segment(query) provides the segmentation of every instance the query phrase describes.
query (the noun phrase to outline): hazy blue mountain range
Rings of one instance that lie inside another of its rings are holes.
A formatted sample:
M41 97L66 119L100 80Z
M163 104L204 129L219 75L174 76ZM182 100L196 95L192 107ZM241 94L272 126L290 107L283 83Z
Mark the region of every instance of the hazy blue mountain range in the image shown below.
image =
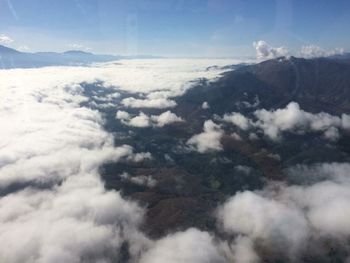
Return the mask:
M33 53L21 52L11 48L5 47L7 46L0 45L0 68L4 69L17 68L27 68L49 66L72 65L84 65L95 62L105 62L112 61L120 59L143 58L155 58L152 56L133 56L99 55L88 52L81 51L77 50L70 50L62 53L54 52L39 52Z

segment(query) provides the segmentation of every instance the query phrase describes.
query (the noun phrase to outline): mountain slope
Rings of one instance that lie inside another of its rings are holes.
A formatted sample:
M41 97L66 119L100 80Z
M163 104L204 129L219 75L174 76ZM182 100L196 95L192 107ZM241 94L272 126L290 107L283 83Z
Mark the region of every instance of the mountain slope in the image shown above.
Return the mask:
M305 59L292 57L288 59L284 58L269 60L255 65L245 66L226 74L216 82L212 84L195 88L189 91L186 95L179 99L178 103L187 105L192 108L206 101L210 104L217 114L221 114L233 111L249 111L254 110L253 107L246 107L240 108L240 102L245 101L253 105L259 99L259 107L270 109L283 107L292 101L299 103L302 108L308 111L313 112L325 111L335 114L346 113L350 113L350 65L339 60L322 58L314 59Z

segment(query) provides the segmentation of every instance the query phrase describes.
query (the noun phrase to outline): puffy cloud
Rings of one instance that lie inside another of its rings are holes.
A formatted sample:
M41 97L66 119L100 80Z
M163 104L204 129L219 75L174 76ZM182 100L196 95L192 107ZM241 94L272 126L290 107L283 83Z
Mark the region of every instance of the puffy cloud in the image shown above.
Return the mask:
M248 191L239 193L226 202L219 212L219 217L225 230L234 234L243 234L254 240L261 240L269 246L277 248L282 250L287 248L294 251L298 250L308 236L307 222L302 213L297 209L274 200L262 197L255 193Z
M339 139L340 135L339 136L339 131L338 129L334 127L331 127L324 132L324 137L329 140L332 141L337 141Z
M330 236L334 238L340 238L345 239L350 237L350 224L347 219L350 215L350 182L349 177L350 167L350 163L326 163L324 164L318 164L311 166L299 165L288 170L290 176L297 177L301 175L306 178L312 178L317 182L309 186L292 186L284 188L282 192L283 198L293 201L302 209L306 210L306 216L313 228L317 230L319 234L326 236Z
M209 109L210 107L208 103L208 101L207 103L206 101L202 103L202 109Z
M142 128L151 126L151 122L150 117L142 112L141 111L139 115L132 118L127 122L127 125L135 127Z
M152 159L152 156L150 152L140 152L142 153L137 153L129 155L128 155L127 159L128 161L137 162L141 162L145 160L149 160Z
M80 107L79 103L86 100L80 95L81 86L64 87L41 90L22 90L15 86L2 91L2 107L0 111L1 118L9 124L0 131L3 141L0 151L0 186L5 187L11 183L37 181L43 182L60 180L80 172L88 172L97 168L103 161L115 161L133 154L131 146L113 148L113 137L102 129L103 120L98 112L84 107Z
M58 262L63 260L67 262L83 262L86 257L94 261L112 262L112 258L117 258L121 244L126 239L142 246L147 244L147 240L139 239L137 229L143 217L143 210L134 203L122 199L119 193L105 190L102 183L96 175L84 175L70 177L61 185L51 190L40 191L28 189L8 195L0 199L0 207L2 212L0 218L0 241L5 245L0 248L1 259L7 262Z
M20 69L0 71L0 119L6 124L0 131L0 187L2 195L0 199L0 241L3 245L0 249L2 260L9 262L113 262L119 259L121 244L128 242L128 249L133 261L137 261L139 254L151 246L149 253L157 253L160 259L162 255L142 233L139 228L144 212L136 203L123 199L118 192L106 190L98 174L99 167L105 162L130 161L140 161L151 157L150 153L134 153L132 147L125 145L115 148L113 136L103 129L104 120L100 112L84 106L92 99L84 96L84 87L80 83L102 83L101 88L131 92L156 93L151 97L163 96L167 98L185 91L191 86L188 82L199 77L215 78L220 71L205 72L208 62L184 60L144 61L121 61L122 65L110 63L95 65L88 67L51 67L36 69ZM212 243L212 238L208 233L192 230L189 234L179 233L173 244L181 243L188 244L180 249L192 263L203 259L214 263L216 259L221 259ZM170 121L179 120L171 112L157 116L147 116L152 124L162 126ZM114 101L102 93L93 101ZM131 117L125 112L119 112L116 117L123 119ZM167 247L163 239L154 244ZM16 191L12 192L11 185L16 185ZM145 178L137 178L137 182L141 182ZM202 249L197 253L198 243ZM142 260L147 260L148 252Z
M289 56L290 54L287 48L282 46L280 47L274 47L270 46L267 42L262 40L255 42L253 42L253 46L256 51L256 56L258 60L272 59L284 56ZM298 51L296 55L300 57L306 58L310 58L325 57L340 54L342 54L346 51L342 48L336 48L328 50L323 49L316 45L310 45L306 45L301 47L299 53Z
M255 111L255 115L258 120L255 124L255 126L261 128L268 137L275 140L280 138L281 132L286 131L298 132L317 131L321 131L326 132L325 137L333 140L338 138L337 128L347 128L346 124L343 127L343 121L345 124L348 117L345 113L342 117L334 116L323 112L315 114L309 113L302 110L297 103L291 102L283 109L278 109L274 111L268 111L264 109Z
M129 113L125 111L119 111L121 110L117 111L116 115L116 119L123 120L127 120L131 119L131 117Z
M83 94L83 87L71 81L70 77L64 80L54 74L49 76L44 73L54 70L45 68L41 70L18 70L0 71L0 83L4 88L0 90L0 118L8 124L0 131L2 139L0 146L0 189L4 195L0 199L0 242L8 244L0 248L1 259L7 262L82 262L87 258L95 262L109 262L118 257L122 243L128 241L132 244L129 252L134 256L150 241L137 229L143 218L144 211L135 203L123 199L118 192L106 190L97 170L103 163L111 161L139 161L150 157L150 153L134 153L132 147L125 145L114 148L112 135L103 130L104 120L99 112L80 105L88 100ZM16 192L11 192L10 186L14 184L21 186Z
M142 112L139 113L139 115L133 117L128 113L124 111L118 111L116 114L116 118L121 120L123 124L130 126L142 128L149 127L163 127L166 125L176 122L181 122L184 120L175 114L169 111L163 112L162 114L158 115L153 115L149 116L145 114Z
M121 101L121 102L125 107L136 108L156 108L160 109L174 107L176 106L176 102L175 101L163 98L153 99L140 99L130 98L126 98Z
M237 112L234 112L230 114L226 114L223 116L223 120L227 122L231 123L237 126L241 129L244 130L248 130L251 126L251 121L243 115L242 114Z
M203 232L192 228L183 232L179 232L156 241L149 251L146 252L141 258L140 263L161 263L165 262L170 263L183 263L187 262L196 263L222 263L226 260L220 255L218 250L214 243L213 239L207 232Z
M187 145L194 146L197 151L201 153L203 153L213 151L220 151L222 150L222 146L220 141L223 134L223 130L221 129L219 125L215 124L212 120L206 120L203 126L203 132L192 137L187 141Z
M302 46L300 52L299 51L299 56L306 58L309 58L324 57L338 54L342 54L344 53L344 49L340 48L336 48L331 50L325 50L315 45L305 45L307 46Z
M127 173L124 173L119 176L123 179L123 180L128 181L134 184L141 185L143 185L151 188L155 186L157 183L156 179L155 179L150 175L146 176L148 175L131 176Z
M261 60L266 59L271 59L283 56L288 56L289 52L288 51L284 46L280 47L274 48L276 47L271 47L268 43L262 40L256 42L254 42L253 45L256 50L256 53L257 59Z
M264 189L256 192L248 191L237 193L218 209L218 219L222 229L236 237L235 243L239 243L241 238L244 238L243 249L249 256L259 252L253 248L257 246L261 250L288 256L291 260L297 260L305 253L311 255L324 249L324 244L330 241L335 242L339 248L349 249L350 224L348 219L350 215L350 182L349 177L350 163L325 163L310 166L300 165L287 169L288 176L296 181L297 185L287 185L270 182ZM231 246L231 251L235 251L235 247Z
M240 113L235 112L223 115L223 120L233 124L243 130L248 130L253 128L257 128L262 130L266 136L273 140L280 140L283 132L305 133L306 132L323 132L324 138L334 141L339 138L339 129L350 129L350 115L343 114L339 117L323 112L312 114L301 109L298 103L290 102L285 108L268 111L264 109L256 110L254 114L256 121L246 117Z
M3 44L9 44L13 42L14 40L10 37L4 34L0 34L0 43Z
M169 111L166 111L159 115L152 115L151 118L153 122L154 122L156 126L161 127L166 126L164 125L170 124L176 122L183 122L183 119L175 114Z

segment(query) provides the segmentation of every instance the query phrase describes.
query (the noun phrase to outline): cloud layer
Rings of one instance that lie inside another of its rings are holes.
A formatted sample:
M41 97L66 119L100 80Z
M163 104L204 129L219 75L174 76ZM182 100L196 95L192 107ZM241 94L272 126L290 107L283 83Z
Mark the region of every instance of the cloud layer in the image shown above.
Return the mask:
M340 247L349 249L348 239L350 235L348 218L350 214L350 182L348 176L350 165L346 163L333 163L329 164L319 164L311 166L300 166L289 168L290 177L297 175L306 178L312 176L317 181L310 185L299 185L289 186L272 184L261 191L254 192L248 191L238 193L227 201L218 211L218 217L223 229L235 235L242 235L268 253L284 255L288 258L294 260L299 260L302 255L309 253L319 254L322 249L322 243L332 240ZM252 246L248 243L244 247L250 251Z
M184 60L163 62L142 60L122 62L123 65L110 63L97 65L90 67L51 67L35 69L0 70L0 118L4 124L0 132L0 191L3 195L0 199L0 240L2 244L0 251L1 259L6 262L114 262L120 260L120 249L123 244L128 244L127 252L133 262L137 262L144 251L149 250L151 254L158 245L162 246L163 241L153 242L138 229L143 220L144 210L134 202L124 199L118 192L106 190L98 174L99 167L105 162L138 162L151 157L151 153L134 153L132 147L125 145L114 147L114 137L103 129L104 119L99 111L92 109L103 104L107 107L117 107L120 92L143 94L150 100L165 99L180 94L192 85L189 81L201 77L215 78L220 71L214 72L205 70L208 65L201 60L195 61ZM145 116L141 114L134 121L127 112L118 112L117 117L133 124L143 122L160 127L182 119L171 112L167 111L159 115ZM209 248L216 253L216 249L212 247L210 234L193 231L188 235L203 239L203 248ZM93 84L108 92L95 93L87 98L84 88L86 84ZM134 183L145 184L152 188L156 182L152 178L137 177L128 179ZM173 237L177 244L182 237L189 240L189 236L179 234L180 238ZM190 256L188 251L188 258L202 260L201 254ZM95 106L90 108L82 105ZM148 260L146 255L142 260Z
M4 245L0 249L1 259L7 262L111 262L113 258L118 258L120 246L125 242L135 238L132 243L135 251L148 242L138 229L143 217L144 211L136 203L123 199L118 192L106 191L97 171L101 164L111 161L139 161L151 157L149 153L134 153L132 147L126 145L114 148L112 136L103 130L104 121L99 112L80 105L89 99L83 95L83 87L74 82L74 75L64 81L52 67L47 69L0 71L1 81L0 115L3 122L7 124L1 130L2 141L0 145L0 191L7 194L0 199L0 240ZM19 190L11 193L10 186L19 185Z
M345 114L340 116L336 116L323 112L312 114L301 109L298 103L292 102L284 108L269 111L264 109L256 110L254 113L255 120L246 117L240 113L235 112L223 115L223 120L233 124L243 130L254 128L260 129L264 134L264 135L273 140L280 140L282 136L283 132L301 133L312 132L322 132L324 137L332 141L337 140L339 136L339 129L348 130L350 129L350 116Z
M0 71L0 117L5 124L0 131L0 190L2 194L0 201L0 255L5 262L121 262L121 248L129 254L131 262L172 262L176 263L191 262L257 262L265 257L280 256L292 261L298 261L304 255L317 255L328 242L349 252L350 182L349 178L350 166L345 163L337 163L290 167L285 171L289 178L303 178L300 183L291 186L270 181L262 191L246 191L235 194L219 207L217 213L219 235L192 228L173 233L157 240L150 239L140 230L145 211L136 203L122 197L119 192L106 190L98 172L100 166L107 162L136 162L151 158L151 152L135 153L132 147L124 145L115 148L112 135L103 130L104 120L100 112L86 106L89 102L110 103L112 107L121 108L116 100L122 92L127 91L147 100L168 99L179 95L190 86L187 80L199 75L207 76L201 62L190 62L182 68L178 68L184 61L169 66L166 62L144 61L131 61L125 66L108 64L91 67L57 67L37 69ZM302 132L317 131L330 138L335 137L339 129L350 129L350 115L334 116L324 113L312 114L304 111L295 103L291 103L286 108L273 111L257 110L251 118L235 113L224 115L223 120L246 130L257 129L273 140L280 138L284 132ZM186 141L191 147L201 153L222 150L221 139L224 132L222 127L208 119L203 126L203 131ZM142 127L150 126L159 127L183 120L169 110L157 115L147 115L141 112L136 116L124 111L117 111L116 118L128 125ZM125 173L121 178L135 184L153 187L158 183L151 176L131 176ZM83 83L97 83L102 83L100 88L112 91L107 94L93 94L94 98L85 96ZM234 169L243 174L249 174L251 168L237 165ZM185 71L196 65L199 72Z

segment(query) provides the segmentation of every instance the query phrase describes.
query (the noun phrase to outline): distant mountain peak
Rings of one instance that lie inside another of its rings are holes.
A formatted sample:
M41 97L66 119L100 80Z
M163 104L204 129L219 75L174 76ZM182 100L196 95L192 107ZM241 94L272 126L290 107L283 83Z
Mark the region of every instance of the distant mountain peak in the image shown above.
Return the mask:
M12 48L7 47L2 45L0 45L0 53L6 54L4 53L11 54L17 54L22 53Z
M79 50L70 50L65 52L62 54L73 55L93 55L93 53L83 51Z

